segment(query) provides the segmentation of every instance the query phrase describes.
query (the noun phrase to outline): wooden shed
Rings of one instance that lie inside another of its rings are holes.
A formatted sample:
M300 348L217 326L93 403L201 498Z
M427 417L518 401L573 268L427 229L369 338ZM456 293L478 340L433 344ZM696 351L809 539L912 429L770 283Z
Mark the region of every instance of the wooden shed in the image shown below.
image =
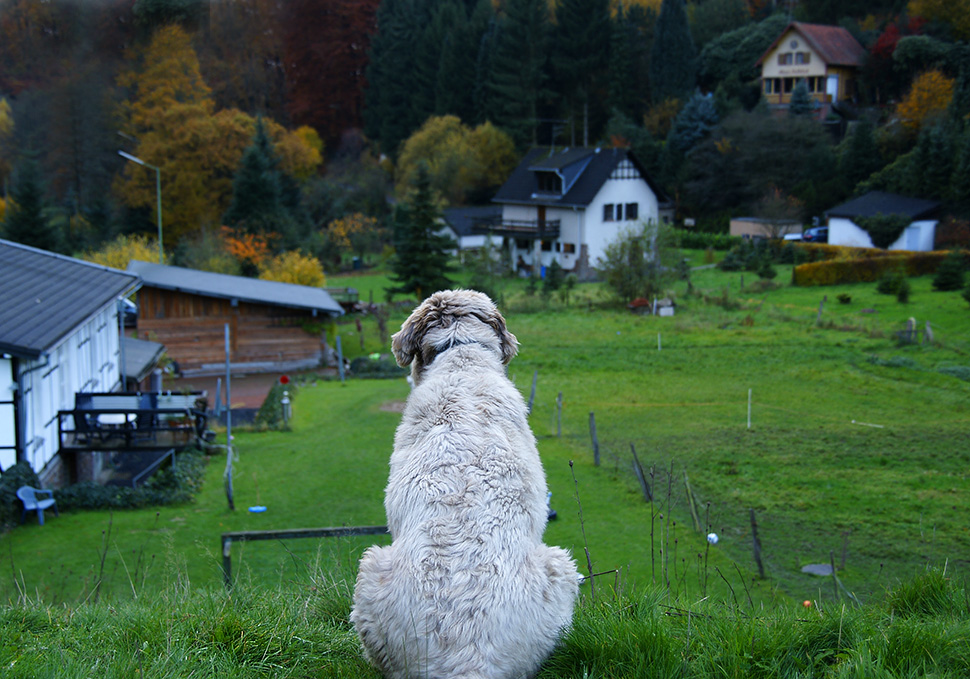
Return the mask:
M324 350L322 326L343 313L341 307L324 289L194 270L133 260L127 269L143 280L138 295L139 311L137 325L139 337L163 343L169 357L178 363L180 372L191 375L225 370L225 325L230 328L230 352L233 371L264 372L310 369L319 365Z

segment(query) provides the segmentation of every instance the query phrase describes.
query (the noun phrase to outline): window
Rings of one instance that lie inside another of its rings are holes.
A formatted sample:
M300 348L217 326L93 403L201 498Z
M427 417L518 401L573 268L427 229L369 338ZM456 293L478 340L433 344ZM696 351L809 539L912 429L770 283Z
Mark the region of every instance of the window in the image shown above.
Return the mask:
M576 250L576 246L575 243L562 243L562 252L565 254L575 254Z
M783 81L784 94L791 94L794 88L795 84L795 78L784 78Z
M795 64L810 64L811 53L809 52L799 52L795 54Z
M614 204L605 204L603 210L603 221L606 222L614 221Z
M778 56L778 65L791 65L793 62L794 53L780 53Z
M530 250L531 246L530 241L526 239L516 239L515 243L517 248L523 250Z
M561 252L561 243L557 241L554 246L555 252Z
M562 184L561 177L554 172L544 172L537 172L536 175L539 191L547 193L562 193Z
M541 240L541 250L544 252L550 252L552 249L552 242L548 240Z
M626 220L638 220L638 203L627 203L626 206Z

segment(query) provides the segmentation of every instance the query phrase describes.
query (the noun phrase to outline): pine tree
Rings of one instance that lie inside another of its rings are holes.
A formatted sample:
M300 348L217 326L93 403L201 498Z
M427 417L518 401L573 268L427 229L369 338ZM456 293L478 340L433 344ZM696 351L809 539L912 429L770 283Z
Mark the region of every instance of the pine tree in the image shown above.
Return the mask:
M450 238L440 235L440 211L435 203L428 169L422 165L418 169L412 196L404 204L399 204L395 211L393 227L393 237L395 253L389 264L393 272L392 279L397 285L387 289L387 294L413 294L420 300L438 290L450 287L453 283L447 276L454 271L449 263L450 255L448 251L456 246Z
M840 157L840 169L846 183L846 187L850 190L880 169L882 165L878 148L875 140L873 124L867 119L863 118L855 124Z
M670 98L683 99L693 91L696 81L696 68L697 54L691 34L684 0L663 0L654 33L654 40L651 52L651 100L656 104Z
M557 86L567 103L570 118L575 126L577 121L581 122L583 133L582 145L589 146L591 120L604 118L601 111L590 111L590 106L598 104L593 95L596 85L609 65L609 40L611 33L608 0L561 0L556 7L556 23L553 35L554 48L553 63L557 76Z
M965 279L966 264L964 255L960 249L954 249L948 255L939 265L933 279L932 285L935 290L944 291L960 290L964 287Z
M415 120L410 96L414 88L414 36L419 33L415 9L409 0L382 0L377 13L377 32L372 39L370 60L367 70L367 89L365 93L364 123L367 136L379 140L381 149L390 156L396 157L399 145L424 120Z
M719 118L713 96L695 93L680 112L675 119L668 136L668 142L679 154L685 154L699 141L709 134L719 122Z
M807 83L803 78L794 86L789 103L789 116L810 116L815 115L818 106L811 96L808 89Z
M942 198L948 191L953 171L953 148L949 132L942 123L929 127L925 127L921 130L910 167L910 185L917 196L928 198Z
M252 143L244 152L233 181L233 197L229 208L223 217L223 222L229 226L239 226L249 233L285 232L288 219L283 203L281 176L278 168L279 159L267 134L262 119L258 118Z
M500 21L494 36L494 52L490 60L489 99L494 123L509 133L520 147L537 143L537 128L540 105L548 97L546 68L551 28L546 0L509 0L505 18Z
M45 206L39 165L36 160L29 158L21 163L15 175L15 180L6 209L5 218L3 222L3 234L6 239L40 249L58 252L62 247L60 233L45 217L43 213Z

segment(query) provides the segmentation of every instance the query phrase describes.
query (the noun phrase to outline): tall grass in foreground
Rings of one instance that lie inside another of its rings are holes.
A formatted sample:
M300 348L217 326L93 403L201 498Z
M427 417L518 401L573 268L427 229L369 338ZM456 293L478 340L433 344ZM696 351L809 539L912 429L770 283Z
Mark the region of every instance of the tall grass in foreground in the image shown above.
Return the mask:
M600 589L595 602L585 595L577 609L573 627L538 676L542 678L699 677L966 677L970 671L970 600L964 584L950 580L942 570L928 570L894 590L878 603L860 607L845 604L768 610L708 599L695 602L670 599L655 588L616 597ZM319 562L299 579L264 589L242 581L229 594L221 589L196 589L176 576L166 590L116 605L51 606L25 596L20 603L0 608L0 672L9 677L378 677L364 662L355 633L348 621L352 592L350 573L324 573Z

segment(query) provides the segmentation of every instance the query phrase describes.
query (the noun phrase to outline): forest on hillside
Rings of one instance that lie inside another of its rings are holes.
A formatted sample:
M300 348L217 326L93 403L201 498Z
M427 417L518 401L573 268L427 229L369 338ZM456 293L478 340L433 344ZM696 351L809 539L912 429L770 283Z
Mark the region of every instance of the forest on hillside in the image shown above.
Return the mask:
M485 203L525 151L534 144L629 146L674 203L678 219L692 218L702 230L725 231L729 216L743 213L808 220L856 193L876 189L940 200L950 221L961 225L970 213L970 46L970 0L98 0L1 0L0 10L0 237L70 254L102 250L121 239L151 248L161 198L165 249L171 263L211 270L255 274L274 256L297 252L334 270L352 254L363 256L389 247L393 203L407 196L422 165L441 205ZM809 99L795 99L787 114L772 113L763 97L757 61L791 21L842 26L866 49L855 95L821 121ZM277 259L276 266L296 266L301 261Z

